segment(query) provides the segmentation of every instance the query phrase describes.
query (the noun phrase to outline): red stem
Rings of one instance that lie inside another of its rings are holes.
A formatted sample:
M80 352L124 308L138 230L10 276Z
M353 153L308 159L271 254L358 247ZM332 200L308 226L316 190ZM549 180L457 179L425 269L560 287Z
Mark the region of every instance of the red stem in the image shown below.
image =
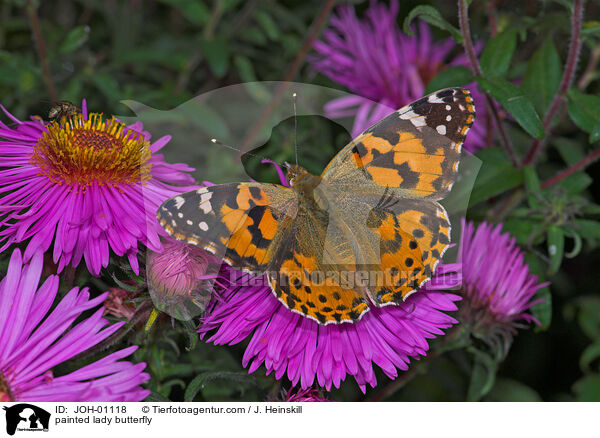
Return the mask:
M554 176L545 181L541 184L541 188L545 189L555 184L569 176L574 173L588 166L600 158L600 148L595 150L581 160L564 170L558 173Z
M575 0L571 19L572 27L572 35L569 48L568 56L559 88L544 118L543 123L544 129L547 134L560 108L564 102L564 98L573 81L577 62L581 47L581 31L584 0ZM546 135L541 139L535 139L521 165L528 165L533 163L537 158L544 147L548 136Z
M41 32L36 9L33 0L28 0L27 8L27 13L33 35L34 42L35 42L41 64L43 80L52 101L57 102L59 98L53 83L46 54L46 46Z
M482 76L482 74L471 37L468 19L468 5L466 0L458 0L459 25L463 38L463 44L472 69L476 76ZM488 110L491 114L498 129L502 143L507 154L513 165L517 166L518 162L514 150L506 133L497 109L491 97L486 92L485 96Z

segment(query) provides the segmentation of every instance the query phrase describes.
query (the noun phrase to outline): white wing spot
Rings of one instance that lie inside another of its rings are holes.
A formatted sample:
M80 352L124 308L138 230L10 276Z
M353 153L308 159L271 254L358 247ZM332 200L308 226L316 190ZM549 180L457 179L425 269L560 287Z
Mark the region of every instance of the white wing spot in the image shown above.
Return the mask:
M450 105L446 105L445 109L448 111L452 110L451 109L451 106Z
M436 94L432 94L434 95L430 95L428 99L428 102L433 103L444 103L444 101Z
M209 201L205 201L200 203L199 208L206 214L210 213L212 210L212 206L210 202Z
M436 128L436 130L439 134L444 135L446 134L446 126L444 125L438 125Z
M190 220L186 220L187 225L191 226L192 224L193 226L193 222Z
M413 125L418 128L421 127L426 126L427 123L426 122L425 117L421 116L409 120Z
M406 120L411 119L416 117L420 117L420 116L412 111L406 111L408 112L399 114L399 118L403 120Z
M183 213L179 212L178 215L179 218L183 218Z
M403 120L409 120L414 126L418 128L421 127L426 126L426 121L424 116L415 113L415 112L411 111L407 111L407 112L399 114L399 118Z
M174 199L175 203L175 207L178 209L180 209L183 204L185 203L185 199L184 198L180 196L176 196Z
M199 223L199 228L203 231L207 231L209 228L207 223L203 221Z
M199 208L206 214L210 213L212 210L212 206L210 202L209 201L212 197L212 192L207 192L209 191L205 188L204 187L205 191L201 192L202 189L198 190L198 192L201 196L200 202L199 204Z
M451 115L447 115L446 117L446 121L451 121L452 117Z

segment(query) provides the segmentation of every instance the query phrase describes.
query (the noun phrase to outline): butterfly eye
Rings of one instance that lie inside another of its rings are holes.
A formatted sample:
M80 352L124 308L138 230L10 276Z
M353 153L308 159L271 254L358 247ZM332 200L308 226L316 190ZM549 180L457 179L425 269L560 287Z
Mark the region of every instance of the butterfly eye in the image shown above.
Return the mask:
M291 187L294 183L295 179L295 178L296 177L293 177L289 179L289 183Z

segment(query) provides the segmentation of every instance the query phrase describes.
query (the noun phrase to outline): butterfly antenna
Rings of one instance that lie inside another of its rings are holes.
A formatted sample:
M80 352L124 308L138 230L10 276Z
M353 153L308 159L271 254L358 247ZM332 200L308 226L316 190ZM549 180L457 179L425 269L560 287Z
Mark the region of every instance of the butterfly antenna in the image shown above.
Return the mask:
M272 160L266 158L252 153L250 152L243 152L238 148L228 145L212 137L211 141L212 143L217 144L221 146L238 152L243 153L243 155L247 155L259 158L262 160L267 160L272 162ZM276 163L279 164L281 167L281 163Z
M293 99L294 119L294 141L295 153L296 165L298 165L298 158L297 137L297 117L296 104L296 100L297 94L293 92Z
M211 141L212 143L217 144L221 146L238 152L242 152L241 150L232 146L226 144L214 138L212 138ZM247 154L253 156L257 156L257 155L247 152L243 154Z

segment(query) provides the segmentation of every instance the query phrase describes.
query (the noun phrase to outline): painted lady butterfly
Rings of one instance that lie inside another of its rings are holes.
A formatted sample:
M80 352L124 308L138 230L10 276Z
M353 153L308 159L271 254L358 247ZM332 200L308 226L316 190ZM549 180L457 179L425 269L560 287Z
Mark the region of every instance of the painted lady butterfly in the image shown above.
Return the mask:
M393 113L361 134L336 155L319 177L298 166L287 166L289 187L254 182L225 184L202 188L167 200L156 213L161 224L174 238L199 246L215 254L234 267L255 273L266 273L272 291L286 307L322 324L358 321L371 307L400 304L432 277L437 265L450 243L450 224L446 211L437 201L447 196L456 177L462 145L475 116L473 100L467 89L448 88L429 95Z

